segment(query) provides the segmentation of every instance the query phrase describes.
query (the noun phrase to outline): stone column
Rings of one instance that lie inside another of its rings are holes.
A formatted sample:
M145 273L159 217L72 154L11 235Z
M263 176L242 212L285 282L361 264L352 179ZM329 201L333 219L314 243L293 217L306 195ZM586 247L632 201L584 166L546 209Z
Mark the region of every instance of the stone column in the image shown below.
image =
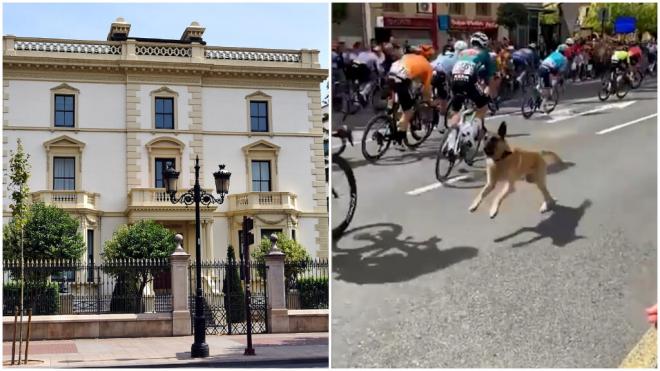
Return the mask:
M16 55L15 46L15 42L16 36L12 35L6 35L4 38L5 42L4 43L4 51L6 55Z
M188 270L190 255L185 252L182 246L183 238L182 234L175 234L176 249L170 258L171 268L172 313L172 336L182 336L191 334L191 318L189 306L189 285L190 281L188 275Z
M191 45L191 62L196 63L204 63L205 61L205 49L203 45L202 45L198 42L192 42Z
M134 60L138 58L136 54L136 41L134 40L129 39L125 42L124 46L126 49L125 55L123 51L122 52L123 57L128 60Z
M265 258L267 269L268 321L269 326L268 333L289 333L289 322L288 311L286 307L284 266L285 254L276 247L277 237L274 233L270 238L272 243L270 252Z

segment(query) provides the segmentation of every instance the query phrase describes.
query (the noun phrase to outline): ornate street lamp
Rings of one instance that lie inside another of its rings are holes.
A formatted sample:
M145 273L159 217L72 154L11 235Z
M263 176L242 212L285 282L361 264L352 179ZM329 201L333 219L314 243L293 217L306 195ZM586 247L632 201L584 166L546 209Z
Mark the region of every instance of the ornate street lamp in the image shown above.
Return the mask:
M163 171L166 191L169 195L170 200L173 204L180 203L187 205L195 204L196 250L196 288L195 303L194 326L194 342L191 347L191 357L195 358L202 357L208 357L209 353L208 345L205 341L205 319L203 301L203 294L201 284L201 240L200 203L206 206L213 204L223 204L226 193L229 193L229 181L231 173L225 170L225 165L219 165L220 170L213 174L215 179L216 191L219 195L218 199L201 188L199 181L199 159L197 155L195 162L195 183L193 188L188 190L177 198L177 183L180 173L170 166Z

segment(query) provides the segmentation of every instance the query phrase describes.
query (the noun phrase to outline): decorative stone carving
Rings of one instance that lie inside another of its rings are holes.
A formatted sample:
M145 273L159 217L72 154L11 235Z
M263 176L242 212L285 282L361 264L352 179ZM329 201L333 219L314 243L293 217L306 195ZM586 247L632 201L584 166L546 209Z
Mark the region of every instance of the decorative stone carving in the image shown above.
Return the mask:
M136 55L155 56L162 56L185 57L191 57L191 47L167 46L158 46L136 45Z
M16 41L14 46L15 50L48 52L71 53L98 54L102 54L121 55L122 45L102 44L82 44L60 43L50 42L28 41Z
M300 62L300 54L294 53L261 52L249 51L225 50L206 50L206 58L211 59L243 60L256 61L288 62Z

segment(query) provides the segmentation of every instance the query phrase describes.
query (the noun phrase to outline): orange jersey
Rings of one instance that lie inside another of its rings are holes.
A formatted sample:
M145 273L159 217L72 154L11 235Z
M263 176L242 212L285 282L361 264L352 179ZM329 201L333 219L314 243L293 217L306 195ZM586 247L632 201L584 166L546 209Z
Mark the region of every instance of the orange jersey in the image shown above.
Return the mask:
M407 54L402 57L401 62L407 73L409 79L421 81L425 90L430 91L433 73L433 68L427 59L421 55L413 54Z

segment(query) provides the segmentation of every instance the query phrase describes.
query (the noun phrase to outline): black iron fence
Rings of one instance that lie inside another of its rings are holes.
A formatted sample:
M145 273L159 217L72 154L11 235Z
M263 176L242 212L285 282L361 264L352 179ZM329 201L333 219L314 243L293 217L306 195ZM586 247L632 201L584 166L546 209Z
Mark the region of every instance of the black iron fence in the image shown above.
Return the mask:
M24 265L24 307L32 308L34 315L80 314L137 313L171 312L172 306L170 267L169 259L123 259L107 261L99 265L88 265L81 262L62 260L27 260ZM21 267L20 260L4 260L3 265L3 315L12 315L15 307L20 304L20 287Z
M201 264L202 287L204 302L203 301L206 324L206 333L211 335L220 334L247 334L247 317L245 307L245 273L241 262L208 261ZM250 273L251 305L250 311L253 333L267 333L267 306L266 265L250 262L248 266ZM189 302L192 324L190 329L194 329L194 320L196 287L195 262L189 266L190 281Z
M292 262L285 263L285 273L286 303L288 309L328 309L328 304L329 293L328 284L329 280L328 259L315 259L306 261Z

